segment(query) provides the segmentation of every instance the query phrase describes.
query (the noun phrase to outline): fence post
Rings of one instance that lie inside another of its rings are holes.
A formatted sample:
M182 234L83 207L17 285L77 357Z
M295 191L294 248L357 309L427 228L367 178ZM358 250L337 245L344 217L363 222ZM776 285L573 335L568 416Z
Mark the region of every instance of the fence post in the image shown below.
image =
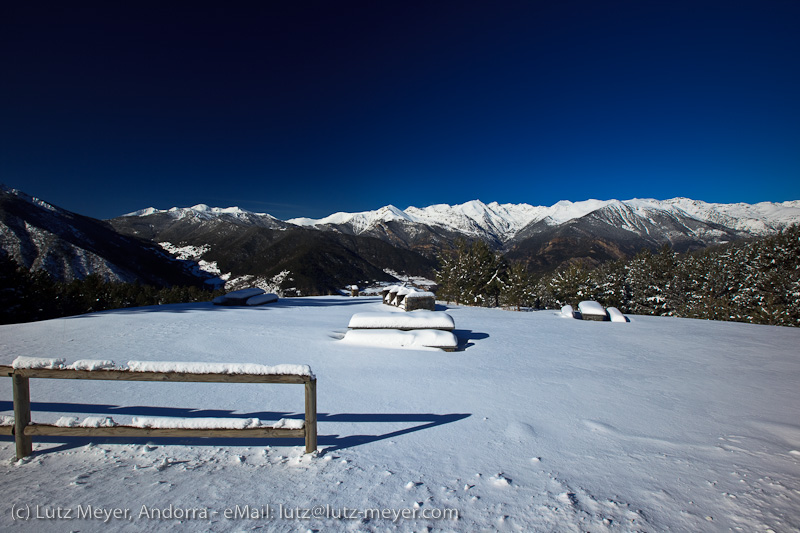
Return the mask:
M16 457L18 460L32 454L32 438L25 435L25 428L29 424L31 419L30 402L29 378L15 374L12 376L13 382L13 393L14 413L15 419L14 424L14 428L16 451Z
M306 453L314 453L317 449L317 417L316 394L316 379L311 379L305 382L305 435Z

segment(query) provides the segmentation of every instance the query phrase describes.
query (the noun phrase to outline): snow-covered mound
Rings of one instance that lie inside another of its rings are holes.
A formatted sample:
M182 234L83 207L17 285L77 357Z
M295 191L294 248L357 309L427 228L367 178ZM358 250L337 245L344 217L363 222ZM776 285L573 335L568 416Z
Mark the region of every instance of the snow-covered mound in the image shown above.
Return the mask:
M432 329L401 330L397 329L355 329L347 332L341 342L357 345L391 348L432 348L450 351L455 350L458 345L458 340L452 332Z
M454 330L455 324L451 316L444 312L419 310L407 312L365 312L353 314L347 326L352 329L398 329L402 330L425 329Z
M601 304L595 301L581 301L579 304L579 310L583 318L590 318L594 319L605 320L608 318L608 314Z
M794 531L800 526L800 377L800 329L634 315L626 326L564 319L559 311L514 312L495 309L448 307L462 351L452 353L410 348L400 350L340 342L353 313L386 311L380 297L284 298L267 307L246 308L191 304L120 310L36 323L0 326L0 364L9 364L19 355L44 358L258 364L309 364L318 378L319 456L305 455L302 440L153 439L141 440L34 437L34 456L15 463L12 436L0 436L0 470L6 490L0 529L19 531L238 531L254 529L300 531ZM295 386L188 383L173 384L103 381L31 379L32 421L51 424L70 414L131 425L133 417L257 419L265 424L302 419L302 392ZM129 518L15 521L11 509L37 510L86 508L129 511ZM0 378L0 421L12 416L12 382ZM277 514L322 505L336 514L306 519ZM362 513L369 509L386 510L388 515L340 519L343 507ZM173 513L153 520L154 509Z

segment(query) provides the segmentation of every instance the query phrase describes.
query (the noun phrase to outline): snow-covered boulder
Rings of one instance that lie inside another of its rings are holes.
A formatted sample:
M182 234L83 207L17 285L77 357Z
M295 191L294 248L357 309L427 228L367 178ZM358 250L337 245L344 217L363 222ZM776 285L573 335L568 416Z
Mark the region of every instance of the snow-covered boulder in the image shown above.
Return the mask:
M606 321L609 319L606 311L601 304L595 301L583 301L579 303L579 310L583 319L602 321Z
M345 335L342 342L358 345L367 346L416 349L425 348L437 348L446 351L454 351L458 345L458 340L452 332L432 329L419 329L410 331L395 329L351 329Z
M236 290L216 298L212 302L216 305L224 305L239 306L248 305L247 302L250 298L266 293L263 289L253 287L255 288L251 288Z
M615 307L608 307L607 311L610 318L611 322L628 322L628 319Z
M400 330L433 329L451 331L456 327L451 316L444 312L440 312L424 310L418 310L404 313L398 312L367 312L357 313L352 316L348 325L349 329L396 329Z
M246 306L256 306L271 303L278 301L278 296L273 293L265 293L250 297L246 302Z
M561 313L564 317L571 318L579 318L576 314L572 305L566 305L561 308Z

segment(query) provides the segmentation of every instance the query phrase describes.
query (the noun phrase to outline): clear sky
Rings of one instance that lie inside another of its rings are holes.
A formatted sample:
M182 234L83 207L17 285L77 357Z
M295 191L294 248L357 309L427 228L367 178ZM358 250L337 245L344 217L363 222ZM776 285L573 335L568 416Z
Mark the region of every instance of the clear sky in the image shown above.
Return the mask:
M550 205L561 200L689 197L714 202L800 200L800 3L796 0L642 0L272 1L255 2L5 2L0 5L0 181L65 208L102 219L150 206L165 208L203 203L221 207L236 205L284 219L298 216L321 217L336 211L364 211L391 204L401 208L473 200Z

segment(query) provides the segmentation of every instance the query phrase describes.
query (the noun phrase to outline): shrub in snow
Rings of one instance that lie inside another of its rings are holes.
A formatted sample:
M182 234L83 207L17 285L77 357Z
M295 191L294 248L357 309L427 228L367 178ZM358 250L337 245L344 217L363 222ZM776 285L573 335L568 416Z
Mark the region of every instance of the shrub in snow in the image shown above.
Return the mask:
M578 318L572 306L570 305L566 305L561 308L561 313L564 317L573 318Z

